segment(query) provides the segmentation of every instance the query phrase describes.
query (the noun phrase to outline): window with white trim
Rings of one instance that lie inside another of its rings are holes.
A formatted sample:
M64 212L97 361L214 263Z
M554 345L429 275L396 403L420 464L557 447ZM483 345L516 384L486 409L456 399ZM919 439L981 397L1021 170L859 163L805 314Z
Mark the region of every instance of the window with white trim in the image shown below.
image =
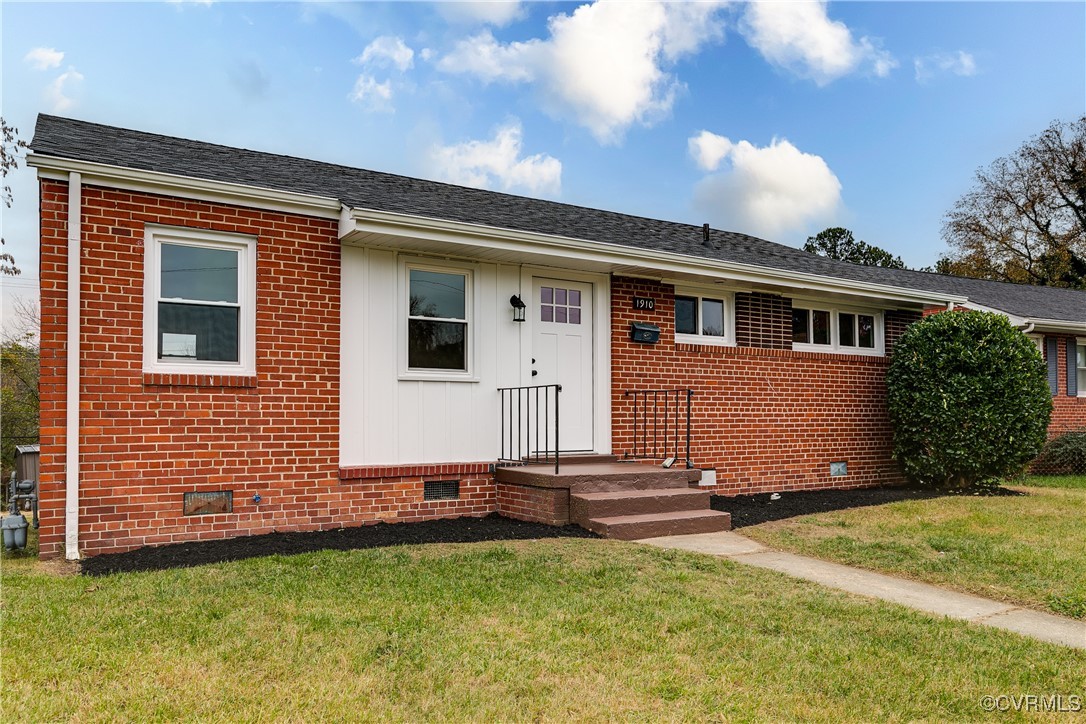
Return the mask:
M471 269L424 264L408 263L405 270L406 363L404 367L406 374L467 376L471 372L473 327L472 322L473 273Z
M794 301L792 311L792 331L793 349L811 351L832 351L844 353L879 355L884 354L883 331L883 320L881 312L823 308Z
M709 342L719 344L729 343L731 336L730 304L728 299L723 295L702 294L695 292L677 291L674 300L675 327L676 341L703 343Z
M256 239L248 236L172 227L147 226L145 239L144 369L149 372L248 375L255 374L255 335Z
M1077 370L1077 394L1081 397L1086 397L1086 340L1078 339L1076 348Z

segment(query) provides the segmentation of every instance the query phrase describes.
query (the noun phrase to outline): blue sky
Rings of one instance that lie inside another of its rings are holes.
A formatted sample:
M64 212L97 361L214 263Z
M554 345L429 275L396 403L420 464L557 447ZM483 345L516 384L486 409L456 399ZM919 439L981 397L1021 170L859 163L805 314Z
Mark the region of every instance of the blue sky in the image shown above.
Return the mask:
M2 3L2 114L29 140L37 112L54 113L114 125L543 197L577 204L752 233L795 246L826 226L839 225L919 266L932 264L943 250L941 217L970 186L973 173L1058 119L1069 120L1086 112L1086 7L1085 3L795 2L725 3L279 3L186 1L133 3ZM5 282L4 300L36 292L36 189L32 171L10 177L17 202L3 217L4 235L25 275Z

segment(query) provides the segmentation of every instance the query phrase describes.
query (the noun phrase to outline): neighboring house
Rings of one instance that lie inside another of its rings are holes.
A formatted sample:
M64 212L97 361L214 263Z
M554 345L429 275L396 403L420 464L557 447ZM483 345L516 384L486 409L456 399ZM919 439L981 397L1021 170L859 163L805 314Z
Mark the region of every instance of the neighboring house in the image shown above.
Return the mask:
M689 418L691 464L706 470L701 483L719 494L874 485L902 481L892 455L883 381L894 342L927 309L969 306L1000 310L1037 339L1048 358L1057 405L1054 426L1086 424L1086 294L850 265L749 236L40 115L29 157L41 180L41 555L77 557L169 542L493 512L550 520L532 508L535 491L495 481L495 462L552 448L553 398L533 408L519 387L559 385L561 450L686 459L685 430ZM643 342L631 339L631 324L658 326L660 338Z

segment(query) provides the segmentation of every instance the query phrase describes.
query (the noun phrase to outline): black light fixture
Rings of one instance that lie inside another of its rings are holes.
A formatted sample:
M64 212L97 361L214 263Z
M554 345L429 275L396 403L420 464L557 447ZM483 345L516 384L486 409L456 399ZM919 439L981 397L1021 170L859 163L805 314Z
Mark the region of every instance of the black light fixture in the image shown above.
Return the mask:
M524 303L519 295L514 294L510 298L510 303L513 309L513 322L525 322L525 314L526 304Z

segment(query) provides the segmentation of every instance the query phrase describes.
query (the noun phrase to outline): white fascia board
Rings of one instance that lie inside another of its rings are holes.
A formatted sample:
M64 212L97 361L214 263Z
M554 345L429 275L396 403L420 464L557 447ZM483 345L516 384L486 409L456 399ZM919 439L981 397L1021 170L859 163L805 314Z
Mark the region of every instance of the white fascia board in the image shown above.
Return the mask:
M1065 320L1057 320L1032 318L1028 321L1034 323L1036 331L1044 331L1062 333L1072 333L1082 334L1086 333L1086 322L1077 322Z
M1000 309L979 304L972 302L968 302L962 306L970 310L984 312L999 314L1008 318L1012 326L1021 327L1025 326L1034 320L1029 318L1013 314Z
M673 274L692 274L736 281L789 286L793 289L877 297L895 301L922 304L966 303L967 297L834 278L779 269L652 250L641 249L554 235L543 234L361 208L343 209L340 226L340 239L347 242L352 234L383 234L504 250L532 252L569 259L642 266Z
M27 165L37 168L39 178L66 180L71 172L82 173L83 185L95 185L142 192L297 214L329 219L339 218L342 204L338 199L241 184L201 179L173 174L142 170L31 153L27 157Z
M964 306L970 309L1001 314L1007 317L1014 326L1022 327L1032 324L1035 332L1047 331L1052 332L1081 333L1086 331L1086 322L1078 322L1067 320L1057 320L1020 316L995 308L978 304L973 302L967 302Z

